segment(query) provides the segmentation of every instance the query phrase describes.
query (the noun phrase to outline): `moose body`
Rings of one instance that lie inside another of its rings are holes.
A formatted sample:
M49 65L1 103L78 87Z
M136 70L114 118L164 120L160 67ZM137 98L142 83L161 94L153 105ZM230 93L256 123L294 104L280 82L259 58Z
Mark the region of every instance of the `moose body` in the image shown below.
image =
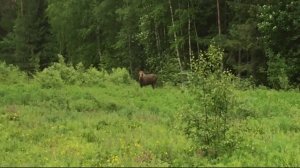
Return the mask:
M139 79L140 87L146 86L148 85L152 85L153 90L154 89L156 85L157 79L157 75L153 74L146 74L142 71L139 71Z

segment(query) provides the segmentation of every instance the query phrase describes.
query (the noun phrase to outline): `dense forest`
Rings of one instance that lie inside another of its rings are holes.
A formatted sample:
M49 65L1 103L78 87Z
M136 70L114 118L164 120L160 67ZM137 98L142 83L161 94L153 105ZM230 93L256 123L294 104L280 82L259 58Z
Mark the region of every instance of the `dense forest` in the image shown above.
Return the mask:
M48 0L0 0L0 166L25 167L53 166L124 167L155 167L230 166L243 167L255 166L300 167L300 162L300 20L300 0L294 0Z
M75 65L81 62L86 67L109 70L116 67L123 67L127 69L131 76L135 77L140 69L161 74L164 81L170 80L164 74L178 74L190 71L192 60L200 57L202 52L206 50L210 44L214 44L223 49L225 54L223 60L223 70L229 70L239 77L252 79L258 86L260 84L274 88L285 88L289 86L299 86L300 75L300 0L270 0L266 1L256 0L125 0L69 0L65 1L57 0L1 0L0 11L0 59L9 64L14 64L30 74L34 73L47 67L58 61L58 53L64 56L66 63Z

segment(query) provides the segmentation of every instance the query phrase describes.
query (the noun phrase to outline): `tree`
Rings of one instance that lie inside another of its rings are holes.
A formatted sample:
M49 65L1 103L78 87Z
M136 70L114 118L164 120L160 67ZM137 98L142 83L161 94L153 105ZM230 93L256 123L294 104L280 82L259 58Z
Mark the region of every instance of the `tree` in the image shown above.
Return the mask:
M290 0L284 1L276 0L260 6L259 10L258 21L258 28L262 35L261 39L264 43L265 52L267 53L268 57L268 78L271 86L281 86L281 83L274 84L274 81L269 79L283 78L284 80L286 75L290 81L296 83L300 83L300 78L299 74L300 70L299 64L300 66L300 38L299 34L300 22L299 17L300 1ZM274 66L277 62L278 66ZM275 63L274 60L279 60ZM276 80L277 82L282 81L280 80ZM278 73L275 71L281 71Z
M52 32L55 36L57 43L57 52L65 56L67 62L75 64L82 62L85 66L89 66L93 64L96 65L100 62L97 52L97 45L96 41L99 35L98 35L95 17L93 17L93 5L96 5L95 1L77 0L71 0L66 2L53 0L49 2L47 13L50 19L50 22L52 26Z
M17 8L15 1L9 0L5 1L1 1L0 11L0 60L5 61L8 63L15 63L13 58L12 55L14 54L15 48L15 44L13 32L14 21L15 21L17 13L16 10L16 6Z
M48 23L47 18L44 13L47 6L46 0L25 0L27 1L20 0L18 3L18 12L17 17L14 28L16 49L15 52L15 57L16 63L21 69L26 71L32 73L37 70L41 65L41 60L44 60L45 63L48 62L46 55L45 45L47 42L47 37L49 34L49 27Z
M260 41L257 39L260 35L257 29L257 12L258 14L257 5L263 2L259 1L248 1L232 0L228 0L226 4L227 13L225 18L228 18L226 23L228 24L226 32L226 39L223 45L226 50L225 64L225 68L231 69L238 76L242 78L247 78L251 76L255 79L257 84L266 84L266 73L261 69L264 69L266 64L266 57L263 51L263 48Z

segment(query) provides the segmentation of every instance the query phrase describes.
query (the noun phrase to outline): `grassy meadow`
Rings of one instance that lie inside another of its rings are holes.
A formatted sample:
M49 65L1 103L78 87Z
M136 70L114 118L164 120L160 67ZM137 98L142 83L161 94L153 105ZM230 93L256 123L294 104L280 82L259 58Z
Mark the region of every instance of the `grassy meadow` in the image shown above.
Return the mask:
M203 156L195 147L191 141L187 139L180 127L180 114L185 112L185 106L194 101L192 93L183 88L168 86L160 87L154 90L150 87L140 88L136 81L118 84L107 80L98 85L79 85L64 84L57 87L45 87L35 80L20 77L13 72L1 78L0 87L0 166L300 166L300 96L299 91L279 91L263 89L234 90L235 97L239 100L236 106L240 107L235 112L234 133L240 138L236 149L229 153L214 159ZM8 76L13 77L11 81Z

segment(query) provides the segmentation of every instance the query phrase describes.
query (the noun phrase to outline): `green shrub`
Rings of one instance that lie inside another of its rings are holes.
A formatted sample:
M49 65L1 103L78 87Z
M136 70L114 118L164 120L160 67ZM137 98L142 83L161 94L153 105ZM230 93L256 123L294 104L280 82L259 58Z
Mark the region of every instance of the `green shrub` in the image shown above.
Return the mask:
M105 73L107 72L103 71L99 71L95 68L93 67L91 67L88 69L83 73L82 74L82 81L81 85L88 86L103 86L103 82L105 81Z
M58 55L59 59L59 63L55 63L51 66L36 74L36 80L45 88L55 88L60 87L63 85L61 84L74 85L87 86L100 85L102 86L106 76L106 72L104 71L98 71L96 68L92 67L88 68L90 69L85 69L82 63L77 64L75 69L72 65L68 65L64 63L64 58L60 55Z
M233 75L231 75L232 80L234 85L236 89L242 90L253 89L255 86L254 80L252 76L251 76L248 78L242 79Z
M124 68L113 68L112 71L113 72L108 75L110 76L107 76L108 80L116 84L127 84L131 83L132 80L131 79L128 71Z
M266 53L269 59L267 64L268 66L267 74L268 76L267 78L269 82L270 86L276 89L287 89L289 86L289 81L287 73L287 68L288 68L285 62L284 58L281 57L280 54L274 54L271 50L267 50L267 52Z
M192 66L193 72L189 77L191 84L189 89L192 95L195 95L194 100L186 109L182 115L182 124L185 135L193 141L195 146L205 155L215 158L218 156L230 151L233 143L226 143L235 140L232 135L228 136L228 131L230 127L230 114L233 110L234 99L233 92L233 86L231 82L231 76L226 72L222 72L222 64L223 52L215 46L211 45L207 52L201 54L197 60L193 59Z
M233 93L233 86L231 85L230 78L228 78L226 74L212 74L207 77L204 80L201 84L191 89L191 92L195 93L196 95L195 99L192 105L189 106L182 116L184 132L187 136L189 138L193 140L198 148L203 151L204 155L216 157L225 153L228 148L228 141L233 141L232 135L228 137L228 131L230 127L230 121L233 109L234 98Z
M128 84L132 83L132 79L131 79L128 71L124 68L113 68L112 73L108 74L105 70L98 70L94 67L89 67L91 68L86 69L82 63L78 63L75 68L71 65L66 65L62 55L58 55L59 61L58 63L55 63L51 66L45 69L41 72L38 72L35 76L36 80L45 88L54 88L61 87L62 84L74 85L87 86L105 86L103 81L109 81L115 84Z
M170 83L176 85L182 82L180 73L180 69L178 67L178 61L174 58L170 58L163 64L162 68L159 73L159 81L160 81L165 84L168 83Z
M70 66L66 66L65 64L56 63L53 65L53 69L59 71L61 77L65 84L67 84L71 85L75 84L78 78L78 75L76 71L73 66L69 65Z
M21 83L27 80L28 77L27 76L24 72L20 71L18 67L12 65L8 65L4 62L0 62L0 79L1 83L13 84L17 83Z
M63 86L64 84L64 82L62 78L61 79L60 71L56 70L52 68L48 68L50 69L45 69L41 72L38 72L35 76L35 80L40 84L42 88L59 88Z
M51 66L36 74L35 79L40 83L43 88L58 88L63 86L63 84L71 84L69 85L75 84L78 78L78 74L72 65L67 65L64 63L64 59L62 55L59 54L58 56L59 62L55 63Z
M74 108L76 111L80 112L95 111L99 108L97 104L98 103L96 103L92 100L84 99L80 99L78 100L72 101L70 106L72 107L70 108Z
M191 64L191 68L193 72L197 72L197 75L201 77L205 77L216 72L216 73L220 73L218 72L222 71L223 64L222 64L224 52L222 50L215 46L214 45L210 45L207 52L201 52L198 57L198 58L193 57L192 60Z
M58 56L59 60L59 62L57 63L55 63L51 66L47 68L50 70L55 70L59 71L61 77L65 84L69 84L71 85L75 84L78 78L78 74L74 67L71 65L67 65L65 64L63 56L59 54Z

